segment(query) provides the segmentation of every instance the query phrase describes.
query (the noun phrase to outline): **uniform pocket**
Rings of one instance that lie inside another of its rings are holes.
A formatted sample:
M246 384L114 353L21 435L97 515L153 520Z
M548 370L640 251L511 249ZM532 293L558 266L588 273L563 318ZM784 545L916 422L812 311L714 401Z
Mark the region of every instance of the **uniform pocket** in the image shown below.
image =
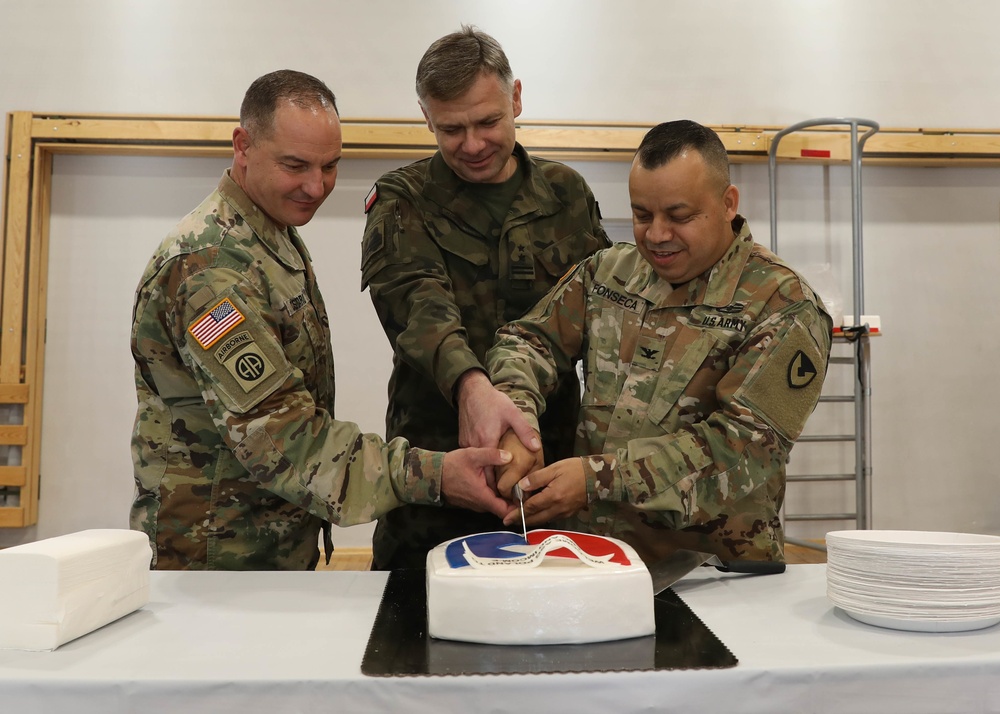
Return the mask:
M557 241L540 252L537 257L538 261L548 274L557 278L561 277L576 264L602 247L600 243L589 231L579 231Z
M585 406L605 406L615 404L618 398L626 376L621 364L619 353L621 343L624 314L622 310L614 308L602 308L588 316L586 356L585 368L585 388L581 403Z
M702 331L693 342L679 340L673 347L661 366L661 371L655 390L655 394L647 413L648 421L658 425L670 414L701 367L720 342L712 333ZM691 395L693 399L698 399L698 395ZM697 404L691 405L697 410Z

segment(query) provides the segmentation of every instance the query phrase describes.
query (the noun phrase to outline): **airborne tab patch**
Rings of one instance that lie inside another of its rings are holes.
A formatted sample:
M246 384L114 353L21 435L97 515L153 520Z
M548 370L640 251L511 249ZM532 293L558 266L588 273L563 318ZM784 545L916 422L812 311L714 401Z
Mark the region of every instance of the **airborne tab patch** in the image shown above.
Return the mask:
M245 319L244 315L236 308L229 298L225 298L218 303L206 314L197 320L187 329L203 349L207 349L220 339L238 324L242 323Z

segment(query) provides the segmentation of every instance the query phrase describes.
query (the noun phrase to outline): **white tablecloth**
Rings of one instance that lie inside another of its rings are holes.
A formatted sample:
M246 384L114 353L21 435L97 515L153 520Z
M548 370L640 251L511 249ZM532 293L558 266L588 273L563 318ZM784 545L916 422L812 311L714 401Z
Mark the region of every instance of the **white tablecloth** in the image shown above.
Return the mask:
M675 591L741 661L732 669L573 674L371 678L360 674L360 664L387 575L380 573L152 573L152 600L144 609L51 652L0 651L0 712L144 713L345 712L388 711L427 712L641 712L901 712L1000 712L1000 626L969 633L935 634L901 632L860 624L834 608L825 595L825 565L796 565L777 576L733 576L704 568L675 586Z

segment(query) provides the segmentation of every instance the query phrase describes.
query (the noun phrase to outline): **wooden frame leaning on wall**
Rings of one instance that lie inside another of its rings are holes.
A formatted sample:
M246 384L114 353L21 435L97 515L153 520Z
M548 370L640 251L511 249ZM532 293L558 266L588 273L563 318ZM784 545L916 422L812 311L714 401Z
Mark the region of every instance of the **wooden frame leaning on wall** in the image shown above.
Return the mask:
M15 416L0 426L0 449L16 455L0 467L0 489L19 491L17 506L0 506L0 527L26 527L37 522L46 310L49 213L53 155L64 154L231 157L231 136L238 119L230 117L175 117L104 115L71 115L23 111L8 114L6 123L4 200L0 223L3 241L0 258L0 407ZM883 129L866 143L862 160L870 164L1000 166L1000 130L912 129ZM629 161L649 125L540 122L522 122L518 128L518 140L532 153L561 160L598 160ZM344 157L349 158L389 158L413 160L430 155L436 148L433 136L420 120L343 119ZM820 127L785 137L779 144L778 160L828 164L850 162L851 138L845 127ZM771 139L782 127L731 126L714 126L728 150L735 163L766 162Z

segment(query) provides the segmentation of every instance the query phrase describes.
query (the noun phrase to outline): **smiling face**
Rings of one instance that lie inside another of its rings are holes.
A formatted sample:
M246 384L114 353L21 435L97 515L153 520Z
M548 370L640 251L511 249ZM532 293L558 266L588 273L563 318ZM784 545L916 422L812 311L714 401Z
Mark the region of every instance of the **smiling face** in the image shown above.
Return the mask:
M429 128L435 135L439 149L446 164L463 180L474 183L501 183L512 175L516 164L512 156L515 140L515 118L521 113L520 80L515 80L509 90L495 74L481 73L469 89L463 94L453 100L439 100L428 96L420 104Z
M231 175L252 201L282 229L288 226L302 226L308 222L335 186L342 149L341 123L333 107L318 105L304 107L283 99L275 110L272 130L262 136L252 136L241 126L234 131L234 162Z
M680 285L706 272L726 253L734 238L731 223L737 212L739 195L735 185L725 185L712 173L698 151L689 148L663 165L653 169L644 168L637 159L633 163L629 177L629 189L632 211L634 237L639 252L650 264L658 276L674 285Z

